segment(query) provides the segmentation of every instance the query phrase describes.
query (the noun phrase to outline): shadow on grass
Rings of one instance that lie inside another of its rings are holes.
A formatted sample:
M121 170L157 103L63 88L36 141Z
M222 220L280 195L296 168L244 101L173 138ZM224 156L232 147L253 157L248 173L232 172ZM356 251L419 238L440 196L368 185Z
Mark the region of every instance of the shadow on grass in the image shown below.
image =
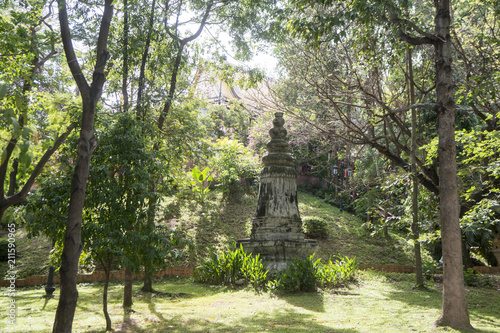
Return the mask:
M136 326L129 326L127 331L122 332L136 332L141 333L150 332L154 333L167 332L264 332L282 332L282 331L299 333L304 332L322 332L339 333L341 332L350 333L359 332L356 330L342 328L337 329L322 324L322 322L317 322L315 318L311 315L294 312L286 309L284 312L262 313L252 316L245 317L235 324L229 324L205 318L184 318L184 316L178 316L163 322L140 327Z
M476 326L492 326L497 328L494 330L484 330L476 328L475 332L482 332L487 333L492 332L500 332L500 294L498 290L485 288L466 287L466 295L468 311L472 326L476 323ZM429 309L436 309L440 310L442 307L442 296L441 285L433 286L423 290L413 289L414 274L390 274L384 273L393 284L394 289L386 295L392 300L408 304L415 309L418 307ZM470 332L463 330L462 332Z
M318 312L325 312L324 303L324 298L322 294L318 293L300 293L302 294L297 294L283 295L278 297L284 300L288 303L294 306L306 309L311 311Z

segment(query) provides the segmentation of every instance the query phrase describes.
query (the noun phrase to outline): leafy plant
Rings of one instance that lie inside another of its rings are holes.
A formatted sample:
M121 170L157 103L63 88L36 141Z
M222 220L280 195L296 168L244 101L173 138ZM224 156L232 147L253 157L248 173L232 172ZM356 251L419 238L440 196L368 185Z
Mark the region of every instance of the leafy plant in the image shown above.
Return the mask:
M236 191L242 188L241 179L245 179L252 180L256 178L259 165L259 162L249 149L242 144L235 140L231 140L227 138L219 139L212 145L215 153L211 161L211 167L216 173L215 179L218 185L222 190L224 197L227 198Z
M315 239L327 238L328 234L327 227L327 222L323 219L319 217L306 217L302 219L305 232L308 237Z
M436 274L442 271L442 263L438 262L437 263L432 261L425 261L422 265L423 274L428 277L429 277L434 274Z
M268 272L264 268L263 264L258 255L254 256L245 252L241 245L240 248L231 251L219 253L211 252L210 257L203 262L196 270L195 276L197 281L210 284L221 285L235 284L238 280L243 279L257 290L261 289L264 285L266 281Z
M314 261L314 254L309 257L305 257L297 259L292 259L288 264L287 269L278 273L276 280L271 282L270 285L273 289L277 289L288 293L303 292L312 292L316 291L318 279L318 271L320 259Z
M210 169L211 168L207 167L201 171L196 167L194 167L191 172L192 180L190 182L192 186L192 191L196 194L198 199L201 203L205 202L206 196L210 190L209 186L211 181L213 181L213 177L210 174Z
M342 257L334 262L333 263L330 257L328 264L324 265L318 262L318 267L317 272L319 285L324 288L333 288L345 283L353 280L357 269L358 265L355 258Z

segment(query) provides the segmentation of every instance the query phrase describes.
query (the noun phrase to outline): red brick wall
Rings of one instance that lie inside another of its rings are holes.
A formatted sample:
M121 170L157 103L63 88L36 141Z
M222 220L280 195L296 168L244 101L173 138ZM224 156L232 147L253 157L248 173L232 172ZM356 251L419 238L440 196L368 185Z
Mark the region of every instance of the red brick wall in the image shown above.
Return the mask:
M189 267L184 268L169 268L163 271L159 271L152 276L158 278L175 276L184 277L189 277L193 275L193 268ZM24 279L16 279L16 287L44 285L47 283L47 275L42 276L31 276ZM78 283L86 283L100 281L104 281L105 277L105 273L103 271L99 271L92 274L81 274L77 276ZM113 280L124 281L124 270L121 271L112 271L110 279ZM8 287L10 284L10 280L0 280L0 287ZM144 271L139 274L134 274L134 279L142 279L144 276ZM60 279L59 275L55 275L54 278L55 283L59 283Z

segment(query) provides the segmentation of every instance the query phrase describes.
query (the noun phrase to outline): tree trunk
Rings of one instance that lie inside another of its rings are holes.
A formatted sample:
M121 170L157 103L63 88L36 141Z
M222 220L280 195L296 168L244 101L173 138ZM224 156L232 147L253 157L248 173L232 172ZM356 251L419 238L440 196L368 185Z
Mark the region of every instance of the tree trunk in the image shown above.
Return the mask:
M151 269L145 268L144 283L142 288L140 289L144 292L150 292L150 293L154 292L154 290L152 286L152 274L150 270Z
M128 4L128 0L124 0L123 7L123 18L124 22L123 33L123 56L122 67L123 65L122 72L122 85L123 107L123 112L127 112L129 108L129 104L128 89L127 85L129 72L128 65L128 42L129 32L128 15L129 11Z
M91 156L95 143L93 128L94 120L95 104L90 104L84 103L82 118L82 127L78 144L77 158L72 183L72 188L68 212L68 216L65 235L64 246L61 259L60 276L60 296L54 324L54 332L71 332L73 319L78 296L78 292L76 286L77 282L78 264L82 249L81 234L82 215L83 209L86 184L88 176Z
M96 146L94 134L94 117L97 103L101 95L105 79L104 69L108 59L107 43L110 25L113 14L112 0L105 0L105 4L99 34L97 45L96 63L94 68L92 84L88 85L73 48L65 0L58 0L61 35L68 65L82 97L82 112L80 138L78 142L77 155L73 177L63 250L61 258L60 277L60 295L53 328L53 333L62 333L71 332L78 297L77 284L78 263L82 249L81 235L82 217L87 179L90 167L90 160L92 153Z
M112 325L110 317L108 312L107 305L108 288L109 286L110 275L112 260L110 259L109 258L107 264L103 266L105 270L105 281L103 289L103 313L105 317L106 325L106 331L111 331L112 329Z
M133 276L132 272L129 268L125 268L124 290L123 308L128 308L132 306L133 305L132 294L132 288Z
M422 265L421 250L419 240L419 227L418 193L419 193L416 161L417 143L417 124L416 109L412 107L411 112L411 167L413 191L412 192L412 220L411 227L414 244L415 265L416 275L416 288L424 288L423 270ZM409 102L410 106L415 104L415 100L414 81L413 74L412 53L410 48L408 48L408 55L409 91L410 100Z
M458 329L472 329L469 319L469 315L467 310L462 262L461 233L459 222L460 207L458 197L456 154L455 131L455 106L453 90L452 67L452 46L450 34L450 25L451 21L449 0L435 0L436 11L435 22L435 31L437 39L435 43L436 78L436 96L438 119L438 129L439 141L438 148L441 230L443 261L443 296L442 313L436 324Z
M142 99L145 83L145 69L149 53L149 51L154 22L154 17L156 2L156 0L153 0L151 7L151 11L148 28L148 33L143 54L142 55L140 70L138 87L137 102L136 111L137 113L136 118L145 121L145 112L143 104Z

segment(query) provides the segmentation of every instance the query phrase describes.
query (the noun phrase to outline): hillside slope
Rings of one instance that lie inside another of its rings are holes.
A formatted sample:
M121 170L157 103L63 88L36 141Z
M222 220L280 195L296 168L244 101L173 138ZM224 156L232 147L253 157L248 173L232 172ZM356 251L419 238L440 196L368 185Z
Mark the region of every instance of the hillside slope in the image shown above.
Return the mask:
M208 199L203 205L187 197L182 198L174 197L167 198L164 203L162 216L160 220L170 228L179 230L191 241L192 245L186 257L181 262L171 262L175 266L195 266L208 256L210 251L224 251L232 248L236 240L249 237L251 226L251 221L256 209L257 197L256 193L240 193L231 197L231 200L223 200L221 194L216 191L211 191ZM328 224L328 238L319 240L319 248L315 256L326 260L331 256L339 256L356 257L359 264L380 264L413 265L413 246L403 238L390 232L388 237L378 235L374 237L362 226L363 222L354 216L346 212L340 213L339 209L326 203L321 199L305 192L299 192L298 198L301 217L322 217ZM18 256L16 260L17 275L19 279L31 275L47 274L49 263L50 240L40 237L27 239L25 228L18 226L16 237ZM3 278L7 271L7 263L0 263L0 276Z
M228 201L222 200L220 194L213 192L207 201L202 205L187 199L182 200L171 198L167 205L167 210L173 213L166 217L165 221L170 228L176 228L184 232L195 244L195 249L190 254L189 259L184 261L184 265L196 265L207 256L209 251L226 250L231 248L236 240L249 237L251 226L251 221L256 209L257 197L255 193L235 195ZM360 264L380 264L413 265L414 259L412 243L401 237L391 233L387 236L370 236L370 232L363 227L363 222L354 216L346 212L340 213L339 209L326 203L321 199L305 192L299 192L298 198L301 217L322 217L328 224L328 238L319 240L320 247L315 256L326 260L330 256L341 256L356 257Z

